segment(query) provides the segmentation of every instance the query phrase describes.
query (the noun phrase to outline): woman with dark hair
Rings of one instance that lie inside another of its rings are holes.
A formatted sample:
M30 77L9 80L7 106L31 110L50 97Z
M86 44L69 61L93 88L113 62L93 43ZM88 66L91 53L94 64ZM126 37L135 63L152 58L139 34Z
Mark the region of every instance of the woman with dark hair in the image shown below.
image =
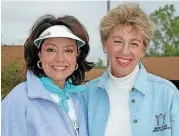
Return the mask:
M51 15L44 15L33 26L29 38L25 41L24 54L27 67L27 81L24 82L16 86L2 102L2 136L44 136L87 136L86 112L84 107L83 100L81 93L87 89L85 87L80 85L84 80L85 72L90 70L94 66L92 62L85 61L89 51L89 39L87 31L81 23L73 16L67 16L56 18Z

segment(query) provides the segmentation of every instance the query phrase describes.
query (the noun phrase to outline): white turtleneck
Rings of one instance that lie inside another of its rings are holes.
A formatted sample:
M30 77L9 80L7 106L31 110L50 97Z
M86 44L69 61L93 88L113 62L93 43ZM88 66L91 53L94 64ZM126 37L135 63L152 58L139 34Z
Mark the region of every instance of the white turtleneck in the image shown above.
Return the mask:
M139 66L137 65L133 72L126 76L121 78L117 78L112 75L111 72L110 67L108 68L109 78L108 83L109 87L107 91L108 96L109 98L110 106L110 110L107 124L105 132L105 136L132 136L131 129L130 121L129 102L129 91L133 88L135 77L137 73L139 70Z

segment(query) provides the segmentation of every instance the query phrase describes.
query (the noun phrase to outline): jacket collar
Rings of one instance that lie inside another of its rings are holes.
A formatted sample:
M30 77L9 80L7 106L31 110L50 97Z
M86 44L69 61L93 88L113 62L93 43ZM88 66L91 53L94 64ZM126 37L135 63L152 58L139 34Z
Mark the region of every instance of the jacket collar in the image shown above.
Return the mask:
M142 64L143 63L139 63L139 70L137 76L136 74L136 78L134 84L134 89L138 90L140 92L144 95L146 95L147 91L147 86L148 74L146 70Z
M147 91L147 86L146 88L147 84L147 76L148 74L146 70L142 64L143 63L139 63L139 70L137 76L136 74L136 78L134 84L134 89L135 89L140 92L144 95L146 95ZM106 90L108 89L108 80L109 76L108 71L107 69L99 79L98 87L99 87Z
M98 87L99 87L106 90L108 89L108 78L109 80L108 68L103 74L100 78L99 76L99 80Z
M32 73L33 72L27 71L27 76L26 74L27 78L27 82L28 92L28 97L32 99L39 98L45 99L48 100L53 101L52 96L51 98L50 94L45 88L42 84L39 78Z

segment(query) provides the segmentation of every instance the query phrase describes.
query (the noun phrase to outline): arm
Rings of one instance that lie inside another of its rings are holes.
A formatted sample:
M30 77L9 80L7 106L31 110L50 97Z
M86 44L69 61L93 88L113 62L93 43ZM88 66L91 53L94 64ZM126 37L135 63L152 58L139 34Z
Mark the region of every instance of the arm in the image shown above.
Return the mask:
M26 117L26 113L25 109L23 105L25 105L24 103L19 101L20 98L17 97L16 98L12 97L14 96L12 93L11 95L6 97L2 102L1 113L1 117L2 121L1 124L2 133L1 131L2 136L27 136L27 126ZM20 97L20 95L18 96Z
M179 134L179 91L177 90L175 94L174 93L171 107L171 124L172 132L172 136L178 136Z

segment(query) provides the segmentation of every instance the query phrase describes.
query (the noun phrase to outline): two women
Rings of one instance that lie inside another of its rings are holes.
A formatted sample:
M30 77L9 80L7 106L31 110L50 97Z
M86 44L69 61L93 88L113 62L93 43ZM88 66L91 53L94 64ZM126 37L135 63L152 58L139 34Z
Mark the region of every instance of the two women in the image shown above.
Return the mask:
M140 60L143 58L151 40L154 32L152 23L144 12L140 9L138 4L132 3L125 3L127 4L122 4L113 9L101 20L100 27L100 34L104 52L106 53L110 64L108 68L101 77L87 83L88 92L84 94L88 111L88 121L89 135L92 136L155 136L179 136L179 92L175 86L171 82L147 72Z
M170 82L164 79L148 73L140 61L145 54L153 35L153 25L145 13L141 10L137 4L131 4L127 3L119 6L112 10L101 20L100 29L101 39L104 51L107 55L110 63L109 67L102 76L88 83L84 86L74 86L81 83L84 78L84 72L92 68L93 64L86 61L86 57L89 51L88 38L86 31L75 18L69 16L56 19L52 16L43 18L34 25L32 32L25 45L25 57L28 69L27 74L27 81L15 87L2 103L2 136L9 136L14 135L20 136L29 135L46 136L44 135L53 136L59 135L66 136L72 136L79 135L84 136L88 134L86 123L88 123L89 136L170 136L178 136L179 132L179 93L175 86ZM83 98L80 93L84 94L87 112L83 104Z
M81 93L82 92L86 91L86 87L80 85L84 80L85 71L89 70L93 67L93 63L87 62L86 58L89 52L89 38L87 32L81 23L73 16L67 16L56 18L51 15L47 15L40 18L32 27L30 35L25 44L25 49L24 54L27 67L27 81L23 82L16 86L2 102L2 136L74 136L88 136L87 127L87 115L85 110Z

